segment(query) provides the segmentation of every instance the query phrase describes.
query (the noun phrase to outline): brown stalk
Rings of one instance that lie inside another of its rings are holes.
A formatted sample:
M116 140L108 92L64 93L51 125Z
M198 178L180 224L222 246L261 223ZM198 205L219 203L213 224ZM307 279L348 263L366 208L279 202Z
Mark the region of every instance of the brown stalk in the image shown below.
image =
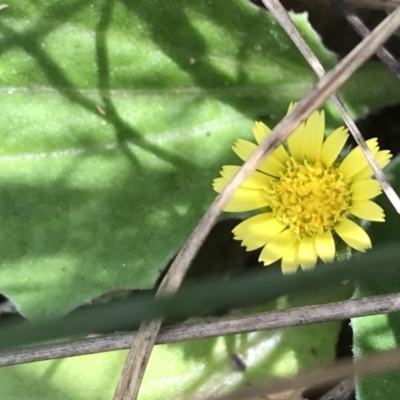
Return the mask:
M199 323L184 324L162 327L155 344L173 343L242 333L284 328L352 318L376 314L398 312L400 311L400 294L396 293L359 299L353 299L337 302L307 306L284 310L241 316L231 317ZM7 366L25 363L83 355L125 349L129 348L136 335L136 331L128 333L120 333L95 337L64 343L58 343L26 349L4 352L0 354L0 366Z

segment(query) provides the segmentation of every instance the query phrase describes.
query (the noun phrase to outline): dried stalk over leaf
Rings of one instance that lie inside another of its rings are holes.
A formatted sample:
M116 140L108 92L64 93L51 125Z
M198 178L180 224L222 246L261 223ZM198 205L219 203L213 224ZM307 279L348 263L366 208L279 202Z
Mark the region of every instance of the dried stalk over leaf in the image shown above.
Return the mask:
M400 312L400 293L358 299L354 299L338 302L307 306L285 310L255 314L247 316L239 316L198 323L185 324L163 327L157 337L156 344L174 343L178 342L236 334L275 329L346 319L375 314L396 312ZM5 352L0 354L0 366L6 366L39 361L125 349L129 348L137 333L119 333L65 343L58 343L27 349Z

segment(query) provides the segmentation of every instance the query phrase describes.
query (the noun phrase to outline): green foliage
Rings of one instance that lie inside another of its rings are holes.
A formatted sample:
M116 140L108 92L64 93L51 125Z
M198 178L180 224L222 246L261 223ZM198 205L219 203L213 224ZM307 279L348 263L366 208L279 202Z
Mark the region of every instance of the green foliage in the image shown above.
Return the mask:
M213 388L221 392L226 392L244 384L269 377L284 375L296 372L300 367L313 366L322 360L331 360L333 356L333 343L337 334L338 326L337 322L314 326L255 333L247 335L238 335L178 344L157 346L153 351L140 395L140 400L184 399L191 394L210 393ZM34 400L111 400L127 351L120 351L31 364L2 368L1 372L0 399L13 400L28 398ZM232 368L230 360L232 352L237 354L247 365L245 373Z
M243 1L229 3L176 1L167 6L161 1L143 1L127 2L108 0L101 5L78 1L57 2L49 1L35 2L19 1L3 12L0 24L2 58L0 60L2 124L1 148L2 226L0 237L3 247L0 275L0 290L14 301L22 314L31 319L60 315L101 294L116 288L151 288L163 268L183 243L215 195L210 186L236 137L250 136L252 121L258 114L267 114L275 120L283 115L289 101L300 98L311 86L315 79L298 52L272 18ZM303 32L316 43L320 57L333 59L317 42L304 17L299 16Z
M336 294L344 281L352 286L355 279L368 284L372 282L383 285L399 278L399 272L392 267L397 263L400 252L394 245L383 246L356 260L338 261L330 265L319 265L314 270L290 275L264 272L245 277L233 278L228 282L217 280L183 286L176 295L156 298L149 294L138 296L131 300L80 308L60 320L51 320L40 323L13 321L3 324L0 334L0 350L38 342L51 341L72 335L81 335L93 333L107 333L115 331L131 330L137 327L143 320L163 318L168 323L185 320L192 316L206 315L210 313L263 305L286 295L301 294L307 293L311 300L318 301L322 287L324 292L329 293L332 289Z
M334 356L334 345L340 325L339 321L321 324L262 332L258 332L158 346L153 349L139 398L143 400L186 399L192 395L223 393L227 393L236 388L258 380L295 373L300 369L317 365L322 361L331 361ZM126 355L126 351L107 353L1 368L0 399L21 399L28 393L31 400L49 400L56 399L66 400L111 399ZM317 301L325 302L341 299L349 295L348 287L318 296L292 296L270 304L268 308L293 307L307 304ZM241 370L231 359L238 356L246 366L246 371Z
M274 376L286 373L293 373L301 369L332 359L339 323L322 324L255 334L238 335L234 338L221 338L162 346L154 352L143 390L143 399L157 399L161 392L160 386L155 384L155 375L167 385L163 391L174 391L174 396L207 391L216 380L228 381L224 388L228 391L264 376ZM293 307L348 298L352 288L350 281L358 276L363 283L396 281L400 273L393 267L399 258L399 249L393 246L382 246L356 259L320 266L311 271L289 276L278 274L266 274L224 283L201 284L187 288L172 298L151 302L156 308L144 310L161 311L170 316L175 312L185 312L190 315L201 310L207 310L210 304L226 306L246 301L262 301L261 293L265 291L264 299L282 295L283 291L304 290L299 296L279 297L276 302L268 304L269 310ZM23 325L6 330L4 326L0 334L1 346L20 343L21 333L35 339L38 332L49 333L62 333L62 327L68 325L68 318L29 330ZM118 307L110 314L110 305L106 305L102 320L93 308L87 309L86 318L75 321L81 328L85 319L96 326L107 326L110 320L127 322L126 315L135 318L135 306L142 319L145 302L135 302L129 312L118 313ZM85 372L96 374L96 370L81 369L78 360L76 365L69 359L66 363L68 374L64 370L62 362L37 363L40 372L45 364L50 369L55 364L60 374L52 373L51 378L68 386L68 379L73 380L75 386L84 381ZM5 393L23 393L26 389L25 383L18 386L14 384L16 377L27 375L26 382L30 383L29 376L36 376L36 371L32 366L3 367ZM243 376L229 366L230 353L237 353L249 367ZM116 382L115 374L105 374L100 381L104 383L104 399L109 398L108 393ZM112 368L120 370L123 356L109 354ZM49 396L63 398L63 387L49 388ZM94 365L103 362L104 358L82 358L84 369L89 361ZM185 371L185 379L177 383L173 378L181 370ZM259 349L259 359L253 358L254 349ZM338 287L337 283L346 281L347 285ZM79 379L70 369L78 371ZM98 381L92 376L89 381ZM40 336L49 339L53 336Z
M357 358L375 352L399 347L400 333L400 317L398 313L392 313L353 319L352 324L354 335L354 353ZM400 398L400 371L389 371L391 372L357 379L357 400L390 400ZM373 243L379 244L391 241L397 244L400 238L400 217L386 197L381 196L379 200L385 211L387 221L383 224L373 224L370 231ZM365 282L358 285L355 296L359 298L395 292L400 292L400 282L398 277L389 281L383 282ZM396 192L400 193L400 159L396 158L388 167L386 172ZM397 265L393 264L392 268L397 269Z
M230 147L236 138L250 138L252 121L261 118L273 126L285 113L288 103L300 99L317 80L298 51L272 17L243 0L223 1L105 0L101 3L70 0L61 2L16 0L0 13L0 97L2 134L0 138L1 244L0 292L11 298L25 317L36 320L62 315L103 293L120 288L144 289L152 287L160 272L178 250L214 197L210 184L221 166L234 160ZM124 353L113 353L1 369L1 398L6 400L23 398L40 399L108 399L114 388ZM360 71L342 90L346 104L355 116L375 107L398 101L400 97L396 80L380 64L370 64ZM284 369L289 372L332 357L334 334L324 336L315 356L310 356L310 342L317 332L311 327L286 332L292 340L275 352L292 352ZM172 386L174 394L203 386L204 359L193 364L184 344L158 350L157 369L170 361L179 370L191 371L182 385ZM326 51L304 15L295 15L293 19L327 68L335 63L335 57ZM227 373L239 374L230 370L221 344L218 355ZM327 108L329 125L341 124L336 113ZM158 369L149 371L148 379L159 374ZM259 344L270 339L257 334ZM251 350L251 341L248 337L246 352ZM216 369L219 362L209 359ZM254 377L261 371L254 368ZM229 342L218 338L217 343Z
M361 357L379 351L392 349L399 346L400 330L400 318L397 312L393 314L384 314L367 317L357 318L352 320L352 326L354 334L354 345L353 350L356 357ZM357 400L390 400L398 398L400 394L400 386L399 382L400 374L400 370L396 370L365 377L357 378L356 385ZM361 285L356 292L356 297L363 297L382 294L385 292L382 287L377 288L368 286Z
M260 332L201 340L187 343L178 343L174 345L157 346L154 350L145 377L141 391L140 400L161 400L166 398L185 399L195 395L206 395L228 393L234 389L258 381L278 376L285 376L295 373L304 368L309 368L317 365L323 361L331 361L334 357L334 346L340 325L337 321L330 323L276 330L268 332ZM236 356L240 358L247 367L245 371L241 371L231 359Z
M20 0L0 13L0 73L2 121L0 176L2 210L0 290L14 301L22 314L31 319L61 315L105 292L118 288L149 288L170 259L180 247L214 197L210 185L221 165L232 159L230 146L237 137L250 137L252 121L261 115L273 124L283 116L289 102L301 98L315 81L315 77L295 47L272 17L242 0L230 2L181 0L166 4L162 1L104 1L101 5L78 1L55 2L48 0L33 2ZM358 109L399 99L390 76L382 67L373 65L374 76L384 99L369 85L358 85L371 73L369 68L359 75L357 89L349 85L344 94L359 100ZM304 35L325 63L332 65L334 58L324 49L303 14L294 17Z

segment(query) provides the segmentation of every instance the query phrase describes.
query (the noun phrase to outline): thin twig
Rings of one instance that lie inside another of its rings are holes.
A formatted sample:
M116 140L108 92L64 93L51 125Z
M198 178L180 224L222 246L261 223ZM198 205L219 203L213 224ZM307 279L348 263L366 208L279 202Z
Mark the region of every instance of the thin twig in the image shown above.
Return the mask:
M207 400L244 400L257 398L257 396L291 390L299 389L316 385L324 385L355 375L359 376L379 373L395 369L400 367L400 349L397 348L393 350L384 351L355 360L349 358L338 361L334 364L329 364L321 365L309 371L303 372L289 378L271 380L265 383L255 384L238 390L234 393L220 397L208 397Z
M346 110L344 104L336 94L332 94L331 98L341 115L345 123L349 129L356 142L363 152L376 177L379 181L385 193L395 209L400 215L400 199L391 185L366 144L360 131ZM318 77L321 78L326 74L324 68L316 56L300 34L290 17L288 13L279 0L262 0L263 4L268 8L284 29L288 35L296 45Z
M336 385L330 390L321 397L320 396L319 400L348 400L353 395L355 388L354 376L343 380Z
M389 15L374 31L357 46L334 68L321 78L319 82L273 130L270 134L258 147L214 201L188 239L170 267L160 286L158 294L171 293L175 292L180 285L193 258L224 207L237 188L261 163L268 156L296 129L299 124L303 121L344 83L358 67L370 57L373 53L400 25L400 7ZM114 395L114 400L129 400L136 399L147 362L161 326L161 320L156 320L142 324L131 348L126 361Z
M245 316L239 316L197 323L181 324L162 328L155 344L172 343L236 334L275 329L353 318L363 316L400 311L400 293L357 299L352 299L344 301L295 308L286 310L267 312ZM53 344L26 349L0 353L0 366L4 366L97 353L125 349L129 348L137 333L128 333L119 333L63 343Z
M330 0L333 5L339 10L353 28L359 35L361 37L367 37L370 33L369 29L365 26L361 19L357 16L354 10L347 4L342 0ZM376 52L377 55L381 60L396 77L400 80L400 66L396 59L392 55L389 51L383 47L378 48Z
M400 4L400 0L346 0L346 3L355 7L359 8L380 9L389 10L397 8ZM329 0L307 0L311 3L318 3L319 5L324 4L329 4Z

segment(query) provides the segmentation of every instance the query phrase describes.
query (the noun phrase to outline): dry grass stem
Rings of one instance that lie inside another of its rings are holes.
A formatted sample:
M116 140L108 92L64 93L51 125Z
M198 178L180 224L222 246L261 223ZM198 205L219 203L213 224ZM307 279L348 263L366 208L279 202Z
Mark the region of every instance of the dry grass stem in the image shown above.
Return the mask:
M354 377L350 377L341 381L330 390L317 400L349 400L352 396L355 390L355 386Z
M397 8L400 4L400 0L345 0L347 4L357 8L361 8L376 9L391 10ZM311 3L328 4L330 0L309 0Z
M376 314L398 312L400 311L400 293L391 294L324 304L308 306L279 311L267 312L245 316L232 317L197 323L172 325L162 328L155 344L172 343L236 334L275 329L346 319ZM62 358L125 349L129 348L137 333L128 332L102 336L65 343L53 344L27 349L5 352L0 354L0 366L6 366L38 361Z

